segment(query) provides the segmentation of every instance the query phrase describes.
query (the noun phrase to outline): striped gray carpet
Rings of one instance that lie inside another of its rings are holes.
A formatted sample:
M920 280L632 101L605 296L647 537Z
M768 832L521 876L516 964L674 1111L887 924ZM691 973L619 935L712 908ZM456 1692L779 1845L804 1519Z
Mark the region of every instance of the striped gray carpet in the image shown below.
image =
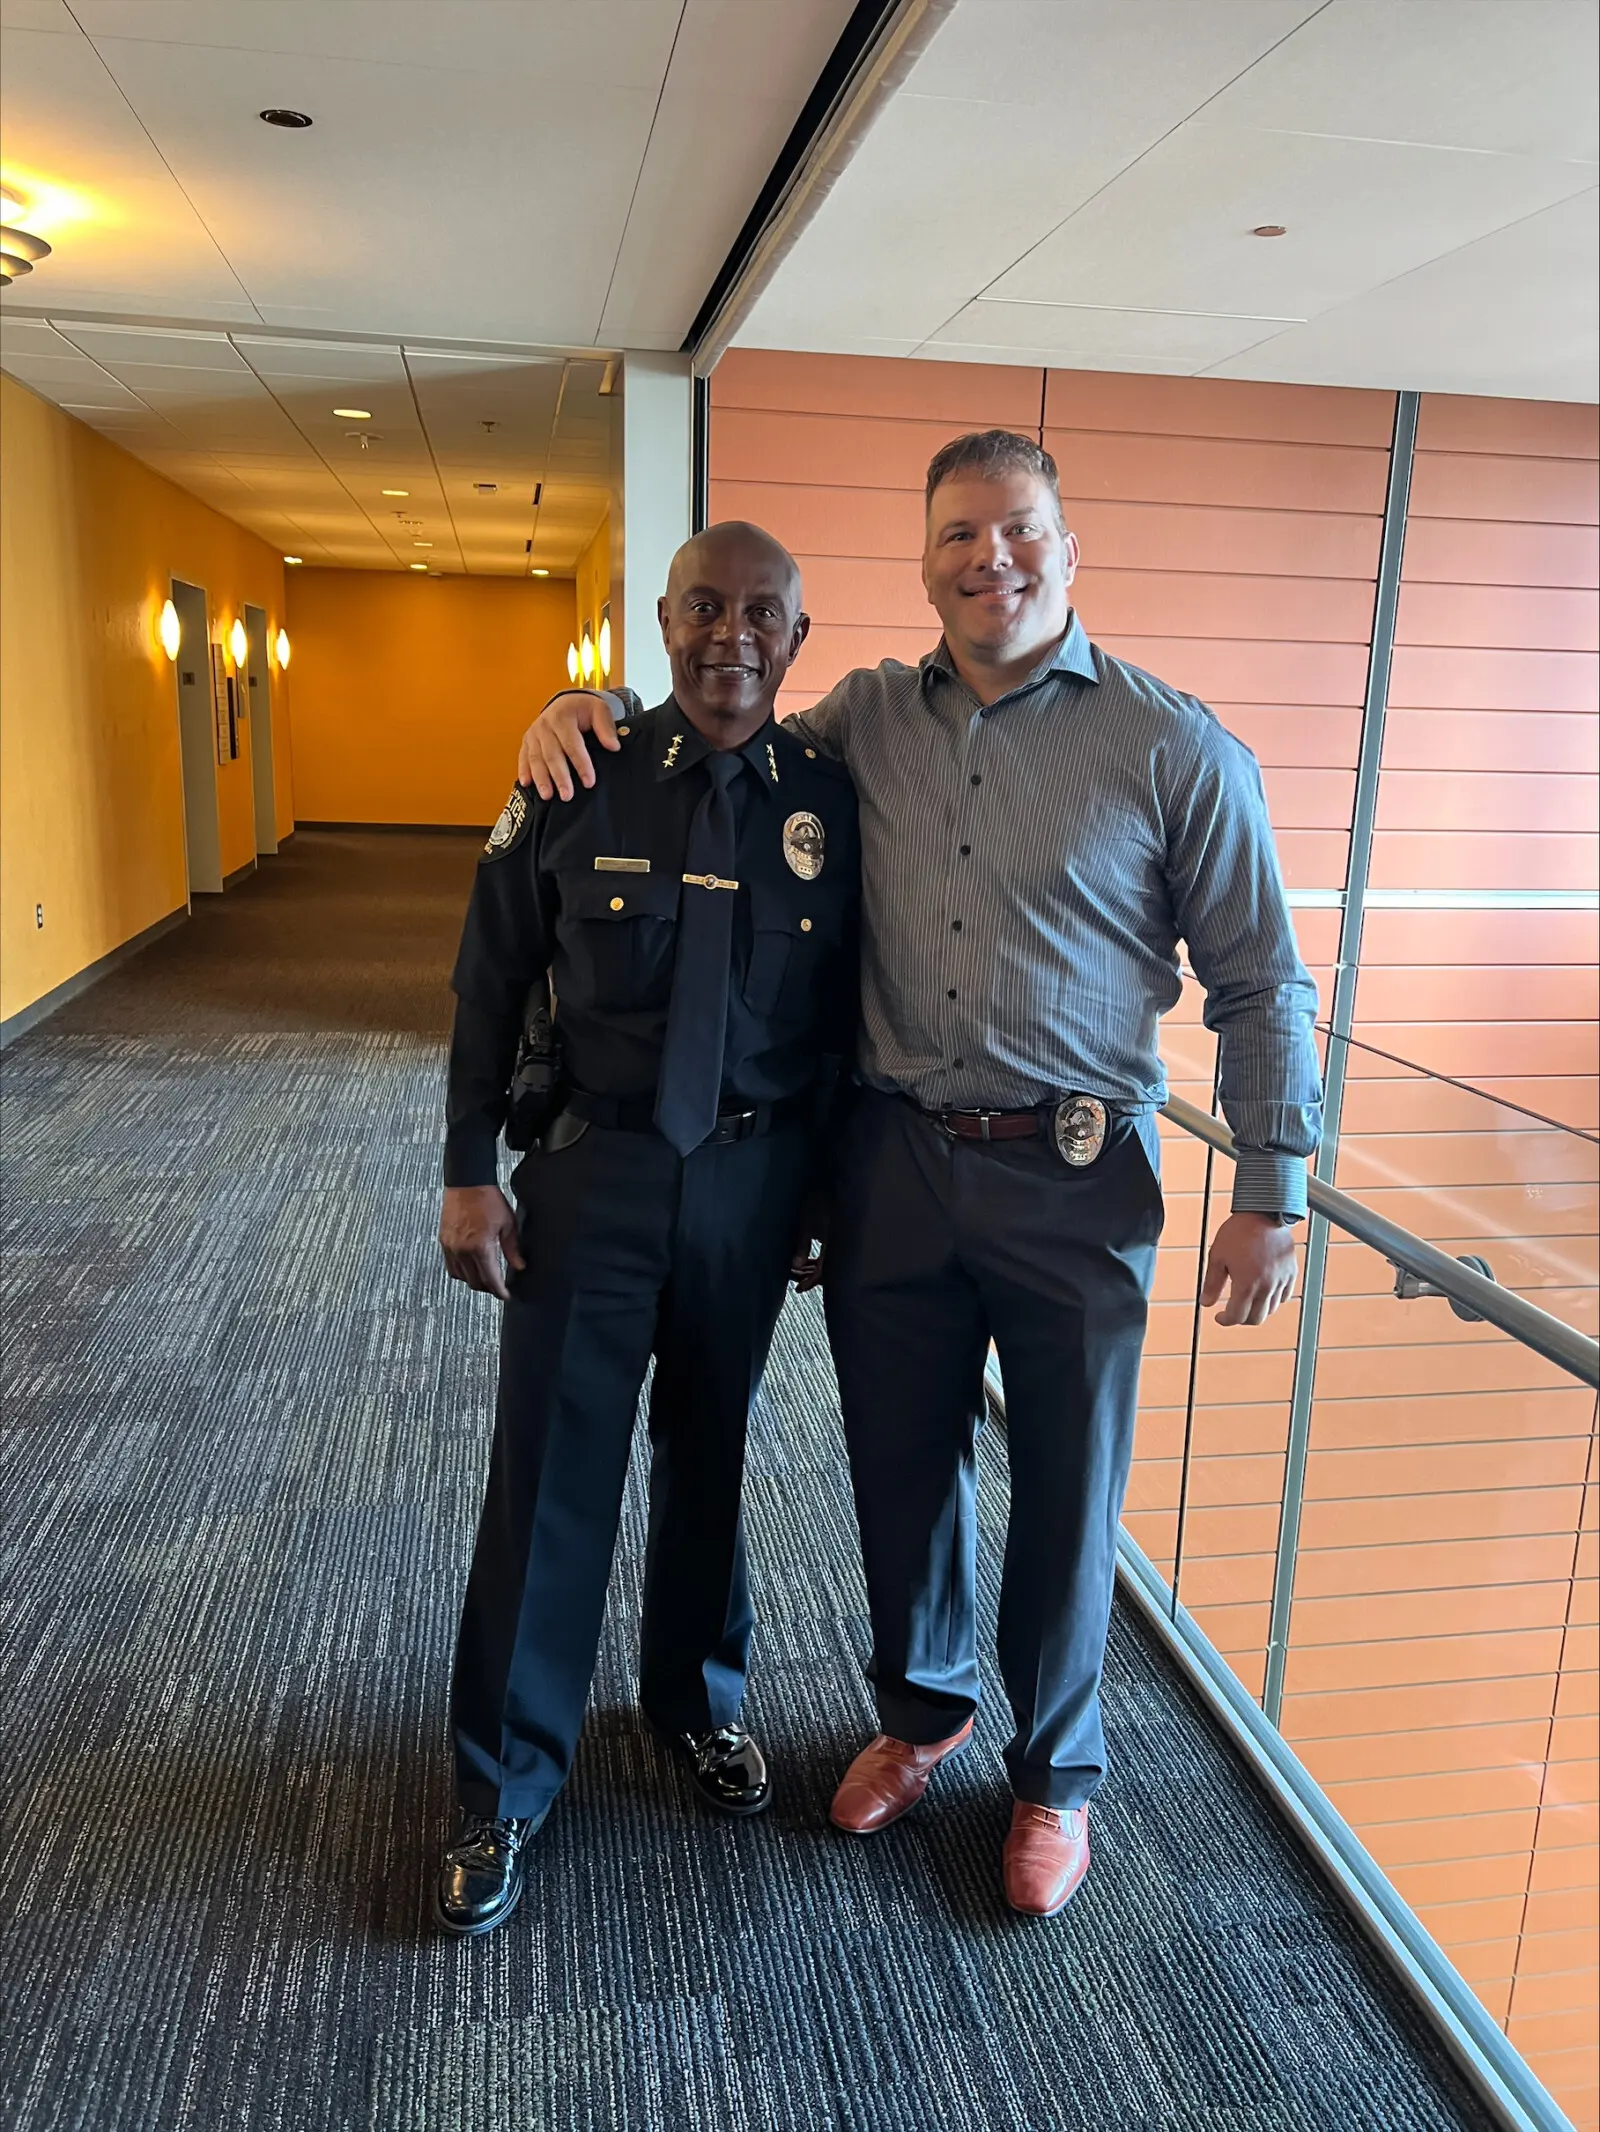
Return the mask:
M781 1783L775 1811L755 1824L712 1823L641 1732L630 1700L643 1504L632 1487L590 1727L573 1781L542 1834L524 1912L484 1943L445 1943L426 1929L424 1887L450 1816L444 1731L447 1660L490 1416L495 1310L442 1280L433 1250L445 954L471 853L454 839L298 838L283 860L4 1056L7 1571L1 1692L7 1727L5 2122L34 2132L560 2132L1195 2128L1409 2132L1482 2123L1247 1782L1128 1618L1116 1619L1106 1688L1115 1771L1096 1813L1096 1870L1069 1913L1047 1925L1012 1918L996 1885L1005 1815L998 1694L968 1755L911 1821L866 1845L831 1835L824 1810L837 1771L869 1727L862 1595L829 1372L815 1307L790 1304L755 1423L749 1505L763 1625L752 1711ZM988 1444L986 1603L1004 1502L1003 1444ZM384 884L411 909L405 953Z

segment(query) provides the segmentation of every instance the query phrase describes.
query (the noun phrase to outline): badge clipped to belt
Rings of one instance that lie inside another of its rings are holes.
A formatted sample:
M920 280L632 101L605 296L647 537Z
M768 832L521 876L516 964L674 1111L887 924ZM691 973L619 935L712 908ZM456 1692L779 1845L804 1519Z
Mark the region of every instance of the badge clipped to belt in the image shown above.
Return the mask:
M1108 1126L1108 1115L1105 1103L1091 1095L1075 1094L1065 1097L1055 1108L1053 1119L1053 1140L1058 1153L1069 1168L1082 1169L1093 1164L1104 1148Z

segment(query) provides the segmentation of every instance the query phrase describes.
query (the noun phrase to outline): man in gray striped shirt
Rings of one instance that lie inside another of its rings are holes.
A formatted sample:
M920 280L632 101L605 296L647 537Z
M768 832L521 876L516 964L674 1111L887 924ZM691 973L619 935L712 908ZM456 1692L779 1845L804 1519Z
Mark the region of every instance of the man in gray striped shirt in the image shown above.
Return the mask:
M864 923L860 1095L844 1135L825 1286L871 1606L879 1733L845 1773L831 1815L849 1833L873 1834L918 1802L937 1764L969 1743L979 1686L975 1628L975 1445L990 1340L1004 1372L1012 1492L997 1649L1016 1728L1005 1755L1015 1801L1003 1877L1013 1907L1044 1916L1062 1908L1088 1871L1087 1805L1105 1770L1098 1691L1113 1588L1115 1535L1131 1457L1139 1365L1162 1214L1154 1110L1165 1098L1157 1025L1181 994L1177 944L1184 942L1220 1044L1221 1103L1239 1145L1232 1212L1212 1240L1204 1293L1224 1324L1260 1324L1294 1292L1294 1238L1321 1119L1313 986L1295 948L1256 762L1200 702L1093 647L1069 604L1078 544L1063 523L1055 462L1030 438L988 431L949 444L929 467L923 578L945 633L923 661L852 672L787 730L848 766L860 793ZM547 795L593 779L582 733L616 746L605 701L576 693L556 699L524 742L522 775Z

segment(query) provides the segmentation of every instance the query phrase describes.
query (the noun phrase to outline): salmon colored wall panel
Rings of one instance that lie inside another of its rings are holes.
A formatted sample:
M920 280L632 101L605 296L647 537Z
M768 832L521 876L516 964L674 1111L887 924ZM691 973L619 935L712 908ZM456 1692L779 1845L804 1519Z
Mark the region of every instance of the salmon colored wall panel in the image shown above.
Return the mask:
M1593 462L1418 451L1408 504L1410 517L1524 522L1594 526L1600 513L1600 491Z
M1263 764L1303 767L1337 767L1353 773L1358 762L1361 713L1355 706L1307 706L1298 709L1281 705L1246 705L1213 700L1210 706L1222 723L1251 749Z
M915 560L922 550L923 512L921 490L862 490L823 485L813 487L763 480L747 481L713 480L708 498L711 520L742 519L765 527L804 562L820 555L877 557Z
M1037 433L1041 404L1041 373L1024 367L835 356L824 358L781 351L732 349L718 363L713 386L719 421L725 409L761 410L785 418L797 412L859 418L864 416L931 420L964 430L1004 426Z
M1375 833L1370 880L1373 887L1566 891L1594 893L1600 881L1595 840L1591 835L1521 835L1379 831ZM1481 1060L1444 1068L1440 1060L1426 1053L1417 1062L1477 1079L1481 1074L1507 1070Z
M1190 503L1115 501L1085 496L1064 483L1062 508L1088 562L1117 568L1225 572L1272 577L1297 576L1375 582L1381 527L1379 517L1307 510L1270 510L1246 506L1212 507Z
M1594 715L1600 666L1591 654L1533 648L1454 650L1423 646L1396 646L1392 666L1390 700L1396 707L1473 711L1518 710Z
M1128 435L1102 435L1087 429L1047 429L1045 442L1058 464L1062 493L1078 497L1382 515L1387 478L1387 451L1328 446Z
M1417 450L1578 458L1592 461L1600 456L1600 410L1588 403L1521 401L1495 398L1426 394L1418 411Z
M1045 408L1045 429L1081 429L1243 440L1293 441L1388 448L1394 421L1394 396L1387 392L1119 373L1052 371L1048 373Z
M1234 641L1223 645L1211 639L1108 635L1102 641L1116 656L1209 703L1215 698L1238 703L1282 703L1292 692L1308 705L1348 705L1362 702L1368 661L1367 649L1348 645Z
M711 481L753 481L915 491L920 501L928 461L941 446L962 432L964 424L792 414L777 423L764 413L720 406L712 425L709 463Z
M1532 643L1551 649L1593 652L1600 648L1600 604L1586 591L1560 588L1463 585L1411 581L1402 588L1396 620L1396 642L1405 645L1487 648L1520 648Z
M1470 771L1406 771L1386 769L1380 788L1376 826L1386 830L1538 831L1590 835L1600 831L1600 778L1571 773L1558 777L1510 772L1488 776Z
M1600 916L1593 911L1521 909L1473 910L1379 909L1367 911L1362 942L1362 966L1443 963L1527 964L1544 961L1565 965L1591 962L1600 943Z
M1512 969L1485 961L1480 965L1364 966L1357 984L1357 1010L1364 1020L1392 1023L1403 1016L1421 1020L1473 1020L1490 1001L1515 1020L1591 1019L1600 1014L1600 975L1591 963ZM1495 1120L1495 1106L1479 1101L1480 1115L1486 1124Z
M1092 635L1101 640L1113 633L1161 638L1196 637L1299 643L1324 642L1368 646L1374 601L1373 588L1360 580L1226 575L1196 567L1190 571L1112 570L1088 561L1079 573L1074 598Z
M1600 721L1562 714L1439 711L1398 708L1390 710L1385 723L1383 758L1384 770L1428 770L1446 762L1460 771L1594 774L1600 770Z
M1443 519L1412 518L1408 523L1404 551L1404 572L1407 582L1465 585L1594 588L1600 584L1600 533L1592 527Z

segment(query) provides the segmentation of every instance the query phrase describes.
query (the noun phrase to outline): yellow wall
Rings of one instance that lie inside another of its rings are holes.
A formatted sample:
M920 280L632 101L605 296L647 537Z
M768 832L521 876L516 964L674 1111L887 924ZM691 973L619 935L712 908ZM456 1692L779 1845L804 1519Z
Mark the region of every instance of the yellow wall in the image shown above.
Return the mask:
M246 601L263 607L274 635L285 614L282 560L270 548L7 376L0 381L0 1018L8 1018L186 902L186 875L176 679L154 631L173 576L207 589L212 635L225 632ZM229 873L255 857L248 721L243 723L240 759L216 767L223 870ZM273 672L279 835L292 828L285 677ZM43 931L33 921L39 902L46 912Z
M305 821L487 825L496 819L513 780L520 736L551 693L565 685L565 654L572 627L572 592L564 581L306 569L289 572L296 812Z
M611 522L608 513L578 560L575 572L575 629L571 642L581 645L583 625L588 622L596 649L597 660L602 609L610 598Z

